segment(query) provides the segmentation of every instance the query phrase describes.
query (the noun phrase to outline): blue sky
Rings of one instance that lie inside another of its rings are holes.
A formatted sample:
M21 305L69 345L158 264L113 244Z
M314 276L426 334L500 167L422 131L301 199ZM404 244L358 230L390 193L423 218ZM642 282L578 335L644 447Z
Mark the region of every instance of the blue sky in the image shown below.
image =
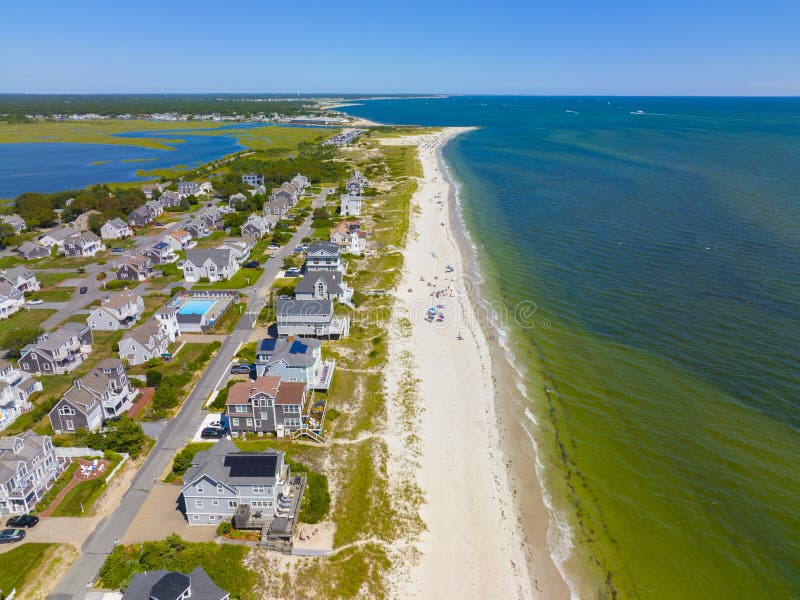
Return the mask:
M653 3L646 0L575 0L482 2L445 0L390 2L288 2L233 0L227 2L152 0L129 2L41 0L33 6L13 1L3 7L0 19L0 92L56 93L149 92L270 92L555 94L728 95L800 95L800 2L694 0Z

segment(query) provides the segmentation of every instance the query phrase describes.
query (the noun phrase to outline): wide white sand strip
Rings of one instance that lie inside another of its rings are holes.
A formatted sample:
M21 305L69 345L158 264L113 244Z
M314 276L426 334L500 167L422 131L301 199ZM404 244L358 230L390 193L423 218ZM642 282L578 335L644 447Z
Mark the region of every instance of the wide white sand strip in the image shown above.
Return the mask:
M384 140L388 144L418 144L424 175L414 199L413 222L407 246L403 280L398 291L400 316L407 316L412 323L412 341L423 412L420 425L421 451L418 481L426 500L420 512L427 528L419 540L420 560L399 596L417 598L543 598L549 596L540 579L534 589L524 549L499 440L491 359L483 332L475 320L473 306L459 275L464 272L461 254L452 234L448 205L451 190L437 163L436 149L465 129L449 128L438 134ZM427 309L438 307L435 312L444 314L444 321L426 322ZM430 292L450 288L438 298ZM447 273L448 264L455 268Z

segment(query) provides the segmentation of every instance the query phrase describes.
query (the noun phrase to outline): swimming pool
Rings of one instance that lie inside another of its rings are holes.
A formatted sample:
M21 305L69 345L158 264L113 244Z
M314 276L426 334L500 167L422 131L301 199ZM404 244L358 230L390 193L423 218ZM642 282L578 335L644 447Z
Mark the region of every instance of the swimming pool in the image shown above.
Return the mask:
M204 300L189 300L178 310L178 314L183 315L197 315L195 314L203 315L210 310L217 300L212 299Z

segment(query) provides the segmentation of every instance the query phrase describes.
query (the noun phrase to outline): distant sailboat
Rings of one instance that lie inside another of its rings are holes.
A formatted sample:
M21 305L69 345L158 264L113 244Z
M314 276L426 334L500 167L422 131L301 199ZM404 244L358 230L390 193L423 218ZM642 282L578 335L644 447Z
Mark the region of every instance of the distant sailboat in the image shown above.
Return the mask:
M631 110L630 114L637 115L642 115L646 114L643 110L639 109L640 110L632 111Z

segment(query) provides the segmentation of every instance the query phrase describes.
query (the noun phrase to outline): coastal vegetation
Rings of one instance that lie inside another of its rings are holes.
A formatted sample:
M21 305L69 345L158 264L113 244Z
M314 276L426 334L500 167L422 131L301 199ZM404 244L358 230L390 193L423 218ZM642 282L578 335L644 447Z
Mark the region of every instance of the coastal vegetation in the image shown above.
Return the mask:
M16 589L18 593L26 581L37 574L52 549L56 548L56 544L38 543L26 543L2 554L3 567L0 571L0 594L7 596Z

